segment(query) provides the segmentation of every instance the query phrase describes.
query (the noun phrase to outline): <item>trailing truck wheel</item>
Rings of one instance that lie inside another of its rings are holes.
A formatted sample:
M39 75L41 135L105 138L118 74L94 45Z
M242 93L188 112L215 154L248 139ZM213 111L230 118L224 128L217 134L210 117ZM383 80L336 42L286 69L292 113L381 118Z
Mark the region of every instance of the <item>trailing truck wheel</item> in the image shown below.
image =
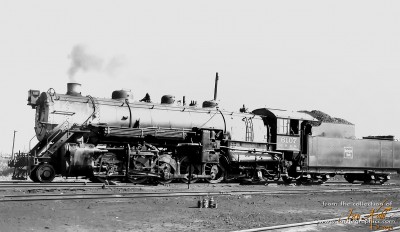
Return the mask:
M221 165L220 164L216 164L209 163L205 164L205 175L210 175L210 177L206 178L206 181L210 183L219 183L224 179L225 171Z
M55 171L51 164L40 164L36 169L35 174L36 174L35 178L37 178L38 182L47 183L51 182L54 180L55 176Z

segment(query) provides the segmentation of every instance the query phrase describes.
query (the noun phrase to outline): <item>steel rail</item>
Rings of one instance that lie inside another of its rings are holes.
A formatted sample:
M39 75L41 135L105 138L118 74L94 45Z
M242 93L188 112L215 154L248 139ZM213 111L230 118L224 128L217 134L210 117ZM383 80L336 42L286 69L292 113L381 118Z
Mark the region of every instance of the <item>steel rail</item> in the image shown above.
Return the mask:
M33 185L25 184L11 184L7 185L0 185L0 188L12 188L29 187L63 187L68 186L77 187L92 186L96 187L100 187L104 184L90 184L86 185L82 184L83 185L73 184L31 184ZM115 186L113 185L107 185L110 186Z
M235 191L230 191L208 192L204 191L190 192L166 192L162 193L158 192L140 192L118 193L104 193L98 194L94 193L84 194L62 194L58 195L54 194L47 194L39 195L41 194L29 195L11 195L3 196L3 198L0 198L0 202L19 201L35 201L58 200L68 200L89 199L93 199L134 198L159 197L174 197L197 196L205 196L228 195L270 195L293 194L304 194L304 191L262 191L244 191L239 190ZM344 189L340 190L327 190L309 191L306 193L321 193L344 192L379 192L396 191L400 191L400 189L383 189L379 191L368 190L364 189L357 190L349 189Z
M0 189L47 189L68 188L100 188L104 187L109 188L134 188L143 187L146 185L133 185L135 184L129 185L115 185L95 184L86 184L88 185L80 184L34 184L30 185L22 184L18 184L14 185L0 185Z
M157 192L136 192L114 193L90 193L68 194L64 194L64 193L59 195L57 194L33 194L26 196L28 195L5 195L2 197L7 198L22 198L33 197L31 198L38 197L54 197L85 196L108 196L121 195L125 196L132 195L149 195L149 196L161 194L193 194L210 194L229 195L233 195L239 193L240 195L241 191L237 191L225 192L222 191L218 192L193 191L175 191L173 192L161 192L163 193ZM256 191L251 191L251 193L258 192Z
M77 188L82 189L99 188L97 189L104 188L103 186L83 186L78 185L80 186L23 186L17 187L13 186L13 187L0 188L0 190L13 189L27 189L31 190L33 189L37 190L46 189L46 190L51 189L75 189ZM117 186L113 185L115 186L108 186L105 188L116 188L114 189L123 188L127 188L125 189L131 188L135 188L144 187L142 186Z
M298 192L296 190L276 191L270 191L268 192L264 190L232 190L228 191L213 191L215 192L209 191L174 191L173 194L193 194L198 193L202 194L207 193L214 194L214 193L234 195L252 195L261 194L265 195L282 194L294 194ZM75 196L79 195L84 196L93 196L100 195L98 196L107 195L115 195L115 193L86 193L72 194L68 194L62 193L61 195L55 194L40 194L20 195L5 195L2 197L11 198L33 197L56 196ZM123 193L118 193L118 195L136 195L134 194L145 195L160 194L160 192L127 192ZM316 191L311 191L303 189L302 191L307 191L310 193L320 193ZM383 189L379 191L389 191L393 189ZM336 190L333 192L339 192L343 190ZM366 192L362 190L356 190L355 192L359 191ZM400 187L399 189L395 189L400 191ZM343 191L349 191L347 189ZM170 191L165 193L171 193Z
M338 222L342 221L346 221L349 220L348 217L340 217L342 218L337 218L320 220L312 221L297 223L288 224L265 227L249 229L233 231L234 232L250 232L267 231L271 230L284 229L304 226L317 224L330 225L337 225L333 223L326 223L329 222L338 221ZM386 211L387 214L400 212L400 210L393 210L391 211ZM364 218L371 215L372 214L364 214L359 217ZM377 212L372 215L377 215L381 213L382 212ZM400 228L400 227L396 227L396 228Z
M83 183L69 184L71 183L59 184L47 184L33 183L31 184L0 184L0 189L28 188L39 189L48 189L55 188L53 189L62 188L129 188L148 187L152 187L150 186L134 184L125 184L107 185L100 183L89 183L87 184ZM364 188L363 187L353 188L354 187L348 188L344 187L333 189L309 189L310 188L304 189L283 189L279 191L284 192L289 192L294 191L299 192L310 191L314 192L323 191L327 192L340 190L343 191L361 191L359 190L368 191L376 190L378 191L395 190L400 189L399 187L377 186L372 187ZM249 190L252 191L265 191L265 189L261 190ZM272 189L268 189L269 192Z
M88 185L92 184L93 185L98 185L103 183L84 182L56 182L46 183L28 182L15 182L9 181L11 182L0 182L0 186L7 185L57 185L57 184L61 185L65 184L63 185Z
M229 193L155 193L153 194L130 194L126 195L122 194L114 194L94 196L89 196L81 195L77 194L76 196L66 196L60 195L49 197L24 197L12 199L0 199L0 202L26 201L38 201L61 200L85 200L114 199L128 199L139 198L162 197L174 197L197 196L210 196L225 195L229 195Z
M89 185L92 184L94 185L99 184L104 184L102 183L97 183L88 181L86 182L67 182L61 181L46 183L42 183L27 181L10 180L8 181L0 181L0 186L13 184L24 185L22 184L29 185L43 185L64 184ZM326 182L328 183L318 184L313 184L299 185L302 186L397 186L399 185L393 183L383 184L369 184L357 183L337 182ZM274 181L275 182L267 182L263 184L263 185L267 186L271 184L271 186L277 185L281 185L292 186L294 185L289 185L282 183L282 181L278 182ZM254 184L242 184L238 182L236 183L218 183L219 186L228 185L260 185L256 183ZM132 184L134 183L119 183L116 185L127 185ZM172 183L175 184L180 184L178 183ZM198 183L196 184L200 184L202 183ZM206 183L204 184L208 184L210 183Z
M9 181L0 181L0 187L13 186L44 186L67 185L77 185L77 186L81 185L85 186L90 185L98 185L117 186L134 185L138 185L134 183L126 183L112 182L108 183L84 182L68 182L62 181L46 183L38 183L36 182L11 180ZM337 183L316 184L306 185L302 185L299 187L311 187L318 186L321 188L330 186L349 187L357 187L377 188L390 187L388 186L395 187L400 185L392 184L374 185L364 184L358 183L360 184L343 184L343 182L339 182ZM230 186L235 185L250 185L254 186L261 185L256 183L254 184L232 183L219 183L218 186L223 187L226 185ZM284 184L275 182L267 183L269 182L261 184L264 186L275 187L280 185L283 186ZM183 183L172 183L171 185L179 185ZM201 184L210 185L210 183L196 183ZM284 185L290 187L294 187L294 185Z
M0 182L0 188L10 188L33 187L43 187L41 188L54 187L87 186L100 187L104 186L111 187L127 187L148 186L146 185L142 185L131 183L121 183L107 184L103 183L81 182L58 182L46 183L12 182ZM355 189L365 188L372 189L381 189L390 187L392 188L399 187L396 185L355 185L347 186L339 185L341 189L346 188L352 187L356 187ZM219 184L220 187L224 187L224 185L232 186L232 183L228 184ZM302 191L308 191L308 189L300 189L295 190ZM319 188L324 189L328 186L322 186ZM278 185L270 185L275 187ZM209 185L207 182L205 185ZM303 187L309 187L308 185ZM178 186L181 184L177 184ZM171 184L174 185L176 184Z

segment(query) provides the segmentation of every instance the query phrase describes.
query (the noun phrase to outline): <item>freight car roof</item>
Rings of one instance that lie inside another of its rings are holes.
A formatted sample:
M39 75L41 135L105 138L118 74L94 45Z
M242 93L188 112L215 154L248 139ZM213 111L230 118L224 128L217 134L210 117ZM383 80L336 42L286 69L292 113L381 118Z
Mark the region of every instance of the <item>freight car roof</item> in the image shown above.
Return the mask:
M258 115L270 117L282 118L295 119L307 121L318 121L317 119L313 117L308 114L300 112L290 111L278 109L265 108L261 108L259 109L253 110L253 113Z

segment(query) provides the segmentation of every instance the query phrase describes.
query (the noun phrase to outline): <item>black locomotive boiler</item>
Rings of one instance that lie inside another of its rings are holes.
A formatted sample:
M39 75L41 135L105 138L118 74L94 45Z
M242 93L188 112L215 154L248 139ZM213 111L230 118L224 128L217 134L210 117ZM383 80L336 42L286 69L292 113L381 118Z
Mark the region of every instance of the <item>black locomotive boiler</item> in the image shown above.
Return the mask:
M160 103L152 103L148 95L140 101L135 101L130 91L122 90L114 91L111 98L99 98L81 95L79 83L68 83L67 94L60 94L52 89L41 93L37 90L29 90L28 105L36 110L35 130L39 143L29 151L29 177L36 182L51 182L56 175L71 177L82 176L97 180L108 180L117 179L137 183L152 181L164 183L174 180L191 181L205 180L211 183L217 183L225 180L243 178L253 181L268 180L275 180L308 182L313 181L324 182L336 174L344 175L349 182L359 180L367 182L375 181L386 182L389 178L389 174L400 171L400 142L380 138L354 139L352 132L354 125L347 125L322 122L306 112L296 112L264 108L257 109L250 112L233 112L220 109L215 100L205 101L200 107L195 104L177 103L172 95L163 96Z

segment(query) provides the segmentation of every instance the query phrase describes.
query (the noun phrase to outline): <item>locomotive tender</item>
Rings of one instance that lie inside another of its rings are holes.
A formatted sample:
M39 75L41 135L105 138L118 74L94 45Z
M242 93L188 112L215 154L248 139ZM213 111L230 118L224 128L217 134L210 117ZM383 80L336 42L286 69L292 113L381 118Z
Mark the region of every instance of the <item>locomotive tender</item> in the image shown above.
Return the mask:
M264 108L257 109L248 114L244 109L239 112L221 110L216 103L216 89L213 101L205 101L200 108L193 103L187 106L184 101L178 105L172 95L163 96L160 103L152 103L149 97L135 102L130 91L123 90L113 91L111 99L81 95L79 83L68 83L68 90L66 94L60 94L51 89L44 93L34 89L29 91L28 104L36 110L35 130L39 143L29 151L29 177L36 182L51 182L56 175L71 177L82 176L102 181L106 180L119 179L135 183L141 183L151 180L165 184L177 178L185 182L203 180L213 183L236 178L245 178L252 181L281 179L288 183L294 180L302 182L318 181L323 182L337 174L342 174L350 182L357 180L368 182L375 181L386 182L392 172L400 172L400 143L396 141L369 139L358 140L347 136L352 134L353 125L339 127L326 123L321 125L322 133L315 124L319 120L306 113Z

